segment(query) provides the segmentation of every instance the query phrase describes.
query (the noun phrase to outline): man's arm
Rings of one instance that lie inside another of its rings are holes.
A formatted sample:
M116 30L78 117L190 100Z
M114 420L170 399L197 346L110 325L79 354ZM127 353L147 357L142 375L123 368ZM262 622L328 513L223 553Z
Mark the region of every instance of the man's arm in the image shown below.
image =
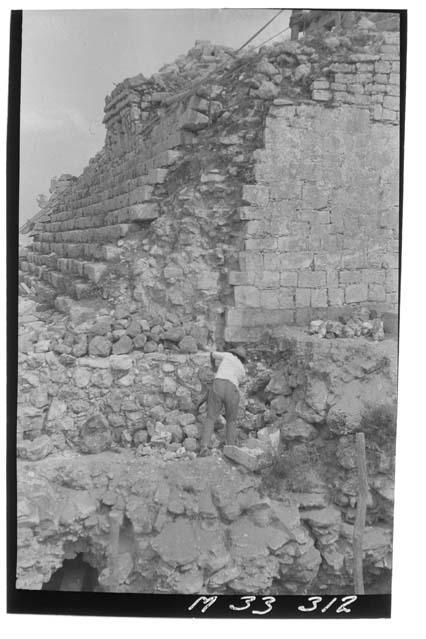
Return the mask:
M218 361L220 361L228 354L225 352L220 352L212 351L211 353L211 357Z
M223 359L226 354L227 353L221 352L216 352L212 351L211 353L210 351L210 359L211 365L214 371L216 372L218 367L218 363L220 363Z

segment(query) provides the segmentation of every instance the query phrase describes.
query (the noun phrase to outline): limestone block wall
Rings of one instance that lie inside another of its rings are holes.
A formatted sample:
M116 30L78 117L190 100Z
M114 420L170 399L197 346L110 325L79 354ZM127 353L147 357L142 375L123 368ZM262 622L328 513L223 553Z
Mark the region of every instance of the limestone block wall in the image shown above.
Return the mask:
M168 169L179 157L178 147L191 143L195 132L208 125L210 117L205 114L206 106L196 95L166 107L163 101L174 97L171 91L188 86L189 81L212 68L228 57L225 47L212 47L201 41L184 58L184 64L171 70L167 64L161 73L147 80L141 74L120 83L106 99L104 121L106 128L105 146L89 163L81 175L62 193L62 197L51 201L45 215L34 224L32 232L35 241L21 264L21 280L30 286L41 282L47 285L53 298L62 293L78 298L93 295L93 288L107 272L109 262L117 260L116 242L130 233L140 231L140 226L153 221L160 213L158 201L164 193L162 189Z
M303 103L280 98L275 99L265 123L264 148L256 151L255 184L243 186L243 198L250 205L240 208L240 218L245 221L245 247L240 256L240 271L230 273L230 283L234 286L235 308L228 311L226 334L228 340L255 340L265 328L271 328L272 334L280 335L287 324L305 324L314 317L339 315L343 309L360 304L386 312L397 313L399 225L399 126L399 64L398 33L387 34L378 53L351 55L344 62L334 62L326 69L327 75L311 83L312 101Z
M187 54L147 80L141 75L122 81L105 101L106 144L75 181L47 204L32 230L34 241L20 260L21 281L60 308L62 298L102 298L112 304L136 305L136 314L156 316L155 323L204 324L217 341L257 340L264 330L278 334L286 324L307 322L312 315L333 315L360 303L389 313L396 310L398 253L399 33L378 33L374 26L325 39L314 35L297 42L284 42L234 58L223 48L200 42ZM195 90L188 91L189 84L211 70L215 72Z

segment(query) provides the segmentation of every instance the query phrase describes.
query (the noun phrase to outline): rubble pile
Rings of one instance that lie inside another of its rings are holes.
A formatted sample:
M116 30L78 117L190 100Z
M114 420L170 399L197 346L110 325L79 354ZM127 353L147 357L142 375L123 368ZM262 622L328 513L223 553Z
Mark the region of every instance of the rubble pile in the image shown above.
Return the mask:
M376 311L370 311L362 307L358 316L350 317L349 319L341 318L341 320L335 321L318 319L310 321L309 334L315 334L322 338L326 338L330 339L337 338L371 337L375 341L379 341L384 340L385 336L383 320L377 316Z
M99 590L144 593L304 593L315 592L314 582L323 559L310 530L321 536L327 549L339 531L338 512L330 507L299 513L297 501L289 495L278 501L261 494L259 477L242 472L217 457L187 461L166 461L154 455L142 464L129 452L121 454L106 453L83 457L73 454L51 457L39 463L19 462L20 481L18 500L18 588L40 589L64 560L82 552L84 560L99 571ZM379 563L390 543L385 534L381 538L375 527L365 539L369 567ZM333 560L329 550L328 560L338 565L338 556ZM325 533L332 525L334 533Z
M391 400L395 387L392 342L371 343L362 336L356 341L326 341L300 330L274 346L272 359L249 351L248 375L238 419L237 446L224 446L223 422L217 425L210 458L197 458L204 412L197 413L196 405L212 378L208 352L184 353L159 346L156 352L148 353L137 349L130 353L95 355L85 351L80 356L70 338L61 343L70 349L58 349L58 335L70 330L61 314L36 309L35 303L26 299L21 303L17 450L21 472L19 484L25 504L38 504L28 485L36 487L48 477L51 484L39 491L49 515L22 515L19 563L20 584L37 589L65 559L84 551L88 562L99 569L104 590L110 588L108 540L104 501L112 500L110 490L124 473L148 474L159 465L173 487L181 464L186 478L203 464L223 468L257 487L259 504L253 511L238 510L232 531L235 556L216 570L200 567L194 555L190 568L165 558L166 566L154 555L160 552L149 529L145 534L146 563L135 550L121 559L129 572L117 588L194 592L202 587L212 593L230 590L247 592L269 588L288 593L335 588L347 592L351 584L351 528L354 521L358 488L354 433L361 428L366 432L371 496L367 513L368 532L366 573L369 582L390 568L390 524L392 519L394 452L375 436L377 420L368 425L363 418L379 396ZM274 522L270 509L281 509L283 504L290 504L294 518L305 526L304 534L271 551L266 540L280 534L256 528ZM189 536L193 535L190 513L176 505L184 498L174 498L168 511ZM239 534L253 538L253 554L260 557L253 570L242 571L251 548L238 550ZM52 470L65 465L73 479L63 485L80 491L64 496ZM131 499L138 484L132 474L121 487L119 505ZM153 514L150 495L137 497L138 509ZM79 486L76 478L90 476L97 465L105 467L105 473L93 472L94 477ZM105 499L92 490L100 481ZM144 562L143 577L134 569ZM235 508L237 499L233 494L228 501ZM39 536L39 525L48 537ZM74 329L89 321L87 316Z

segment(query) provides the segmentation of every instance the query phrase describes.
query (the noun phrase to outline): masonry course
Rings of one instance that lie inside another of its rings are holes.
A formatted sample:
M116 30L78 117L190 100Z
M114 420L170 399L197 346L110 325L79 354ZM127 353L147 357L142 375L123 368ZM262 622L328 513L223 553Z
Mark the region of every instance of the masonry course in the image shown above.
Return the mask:
M100 295L115 304L135 302L143 315L150 305L165 317L170 306L181 320L192 321L187 310L195 299L206 326L228 340L243 341L256 335L252 327L223 324L223 319L232 317L231 309L276 309L277 324L263 320L274 334L284 322L295 323L302 317L312 317L318 310L377 303L383 312L396 313L394 273L398 265L399 34L355 29L341 36L338 47L325 51L321 38L313 34L298 42L280 43L233 58L229 49L199 43L177 64L167 65L149 80L140 75L120 83L105 101L106 144L77 179L69 175L52 184L52 195L32 226L33 243L21 261L21 281L51 299L64 294L75 298ZM223 66L191 96L175 101L200 74L213 71L219 63ZM164 290L163 277L175 269L174 286ZM135 255L147 261L139 275L135 273ZM211 47L212 55L204 56L202 47ZM185 257L185 267L177 264Z

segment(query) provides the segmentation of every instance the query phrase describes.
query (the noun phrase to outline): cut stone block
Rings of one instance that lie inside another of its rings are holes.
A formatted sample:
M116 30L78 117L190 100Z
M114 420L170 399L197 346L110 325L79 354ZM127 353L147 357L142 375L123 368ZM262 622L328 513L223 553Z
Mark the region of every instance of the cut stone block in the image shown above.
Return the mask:
M353 303L366 301L368 296L368 286L363 284L357 285L350 285L345 288L345 297L346 303Z
M154 203L144 203L140 204L136 204L129 207L129 221L149 221L154 220L159 217L159 212L158 205Z
M98 283L106 271L108 267L104 264L100 263L85 263L84 268L84 274L91 282Z
M223 451L224 455L238 464L243 466L251 471L256 471L271 465L273 461L272 453L260 447L256 449L234 446L236 445L225 445Z

